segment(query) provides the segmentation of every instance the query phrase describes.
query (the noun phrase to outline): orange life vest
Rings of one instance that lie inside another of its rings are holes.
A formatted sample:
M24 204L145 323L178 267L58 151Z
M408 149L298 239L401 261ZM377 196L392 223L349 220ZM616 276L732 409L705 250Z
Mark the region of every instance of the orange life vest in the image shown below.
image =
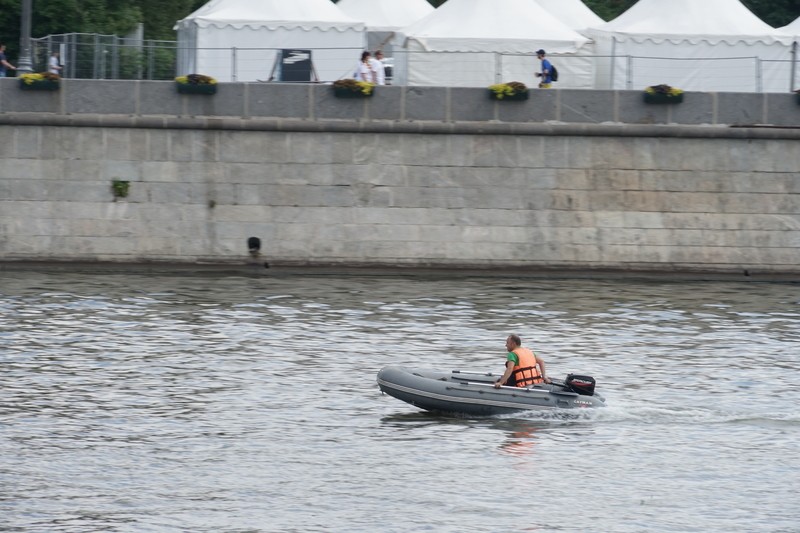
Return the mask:
M515 365L509 381L516 380L515 386L519 387L525 387L544 382L534 354L531 350L523 347L517 347L512 352L517 355L519 362Z

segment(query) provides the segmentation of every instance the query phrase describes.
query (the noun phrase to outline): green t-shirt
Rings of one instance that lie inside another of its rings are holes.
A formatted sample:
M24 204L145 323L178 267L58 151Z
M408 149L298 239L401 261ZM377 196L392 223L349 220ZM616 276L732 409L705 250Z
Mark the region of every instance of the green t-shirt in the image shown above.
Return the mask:
M511 361L514 363L514 367L519 365L519 358L516 354L512 352L508 352L507 355L507 361Z

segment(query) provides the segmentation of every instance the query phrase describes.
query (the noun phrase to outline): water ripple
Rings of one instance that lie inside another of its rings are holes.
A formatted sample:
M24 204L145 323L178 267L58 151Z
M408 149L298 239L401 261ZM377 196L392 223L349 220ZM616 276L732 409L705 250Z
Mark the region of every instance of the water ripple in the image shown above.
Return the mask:
M796 387L800 348L800 285L775 283L667 282L343 275L254 277L206 274L11 271L0 279L0 450L5 460L0 468L0 531L92 532L430 531L447 532L534 530L595 531L791 531L800 519L800 509L785 498L800 490L800 388ZM551 376L574 372L595 375L609 408L573 413L535 413L479 419L431 416L378 392L374 373L389 362L446 369L497 370L503 365L505 335L516 332L546 360Z

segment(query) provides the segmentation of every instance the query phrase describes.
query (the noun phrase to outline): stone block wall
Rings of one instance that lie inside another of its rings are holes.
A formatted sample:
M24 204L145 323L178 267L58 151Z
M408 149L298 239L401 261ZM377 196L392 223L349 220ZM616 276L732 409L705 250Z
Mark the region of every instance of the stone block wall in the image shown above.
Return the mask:
M261 238L263 260L275 265L307 265L743 272L797 273L800 254L800 130L789 128L733 128L709 125L639 124L545 123L540 120L506 122L497 118L509 108L491 102L482 110L474 90L432 88L441 100L422 98L421 89L385 88L399 96L400 111L376 99L336 101L318 86L229 86L240 98L211 98L178 96L169 84L102 82L115 93L95 103L90 83L81 97L64 93L34 95L45 103L33 110L12 102L16 88L4 80L0 85L0 261L83 261L241 264L248 260L247 238ZM620 118L627 110L618 92L587 92L583 104L567 104L573 95L551 90L557 116ZM736 114L718 106L729 95L697 95L697 101L680 112L697 120ZM114 179L130 182L130 196L115 199L111 186ZM519 106L542 119L555 108ZM460 121L454 116L493 113L494 118ZM285 106L278 106L271 91L284 91ZM256 117L251 111L270 108L268 117ZM763 94L761 117L772 108ZM754 113L759 106L736 100ZM672 121L679 112L666 110Z

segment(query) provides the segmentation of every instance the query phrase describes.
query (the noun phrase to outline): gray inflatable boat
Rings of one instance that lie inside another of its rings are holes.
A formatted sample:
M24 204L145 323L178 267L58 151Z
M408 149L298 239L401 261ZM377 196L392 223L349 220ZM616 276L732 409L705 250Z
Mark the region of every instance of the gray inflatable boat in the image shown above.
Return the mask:
M428 411L482 416L504 414L528 410L543 410L589 408L605 406L604 398L594 392L595 380L589 376L568 375L564 381L552 380L552 384L540 384L522 388L505 386L498 389L493 384L503 374L464 372L460 371L442 372L406 368L398 366L387 366L378 371L377 382L381 391L393 397Z

